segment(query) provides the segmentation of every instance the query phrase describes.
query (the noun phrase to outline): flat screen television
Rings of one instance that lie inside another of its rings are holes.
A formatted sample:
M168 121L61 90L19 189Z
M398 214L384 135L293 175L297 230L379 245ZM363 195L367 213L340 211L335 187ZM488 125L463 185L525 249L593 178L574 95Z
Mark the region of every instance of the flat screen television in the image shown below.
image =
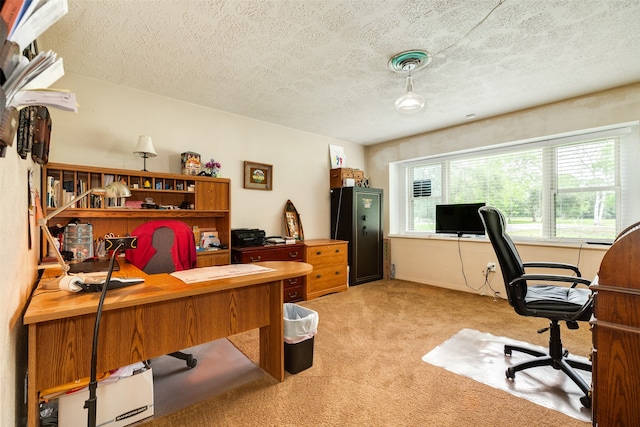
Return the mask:
M452 204L436 205L436 229L436 233L461 235L484 235L485 231L478 209L486 204L484 203L468 203L466 204Z

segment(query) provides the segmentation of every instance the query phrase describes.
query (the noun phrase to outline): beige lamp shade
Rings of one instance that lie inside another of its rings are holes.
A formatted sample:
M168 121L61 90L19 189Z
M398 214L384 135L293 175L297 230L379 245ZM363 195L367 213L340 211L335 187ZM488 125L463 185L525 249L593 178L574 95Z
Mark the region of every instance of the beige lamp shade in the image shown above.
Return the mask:
M156 151L153 145L151 137L144 135L140 135L138 139L137 145L133 153L145 158L158 156L157 155Z
M146 166L146 158L158 156L157 155L156 151L153 145L151 137L144 135L139 135L138 142L134 151L134 154L136 154L143 158L143 171L147 171Z

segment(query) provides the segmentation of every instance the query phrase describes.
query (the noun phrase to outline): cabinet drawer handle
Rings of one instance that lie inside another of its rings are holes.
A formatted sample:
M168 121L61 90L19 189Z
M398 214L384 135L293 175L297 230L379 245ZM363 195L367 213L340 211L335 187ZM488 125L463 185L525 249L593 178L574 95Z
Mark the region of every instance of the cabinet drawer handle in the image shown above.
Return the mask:
M291 258L296 258L298 257L298 253L297 251L293 253L291 252L289 252L290 259Z
M318 277L318 279L322 277L321 274L317 274L316 277L317 279Z
M335 252L336 253L340 253L340 249L336 249Z
M317 251L316 254L316 255L320 256L318 255L321 255L322 252L321 251Z
M340 273L340 271L335 271L335 275L339 275Z
M296 278L292 278L294 279L288 279L288 281L290 285L294 285L298 283L298 279Z
M251 256L250 259L251 262L259 262L261 260L261 256L260 255L255 258Z
M296 292L290 293L288 293L288 298L291 298L289 299L297 297L297 290Z

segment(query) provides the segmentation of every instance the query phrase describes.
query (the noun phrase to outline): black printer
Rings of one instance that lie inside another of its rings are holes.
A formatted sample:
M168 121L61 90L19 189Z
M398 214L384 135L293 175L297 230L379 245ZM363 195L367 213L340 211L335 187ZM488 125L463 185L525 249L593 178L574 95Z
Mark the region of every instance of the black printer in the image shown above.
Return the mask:
M260 246L264 245L265 235L265 231L258 229L241 228L239 229L232 229L231 234L232 246L241 248L243 247Z

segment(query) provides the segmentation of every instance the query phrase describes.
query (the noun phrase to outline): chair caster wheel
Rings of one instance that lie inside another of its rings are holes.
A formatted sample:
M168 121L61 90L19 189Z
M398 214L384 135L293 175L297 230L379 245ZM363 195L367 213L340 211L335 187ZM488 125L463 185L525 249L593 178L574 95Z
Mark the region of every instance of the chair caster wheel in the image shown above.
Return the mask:
M515 371L511 368L507 368L505 372L506 377L513 380L515 377Z
M511 347L510 347L506 345L505 345L504 349L504 353L506 356L510 356L512 355L512 351Z
M592 405L592 400L589 396L585 395L584 397L583 395L580 399L581 404L586 408L590 409Z
M197 359L193 358L194 357L189 357L187 361L186 362L187 366L192 369L193 368L197 365Z

